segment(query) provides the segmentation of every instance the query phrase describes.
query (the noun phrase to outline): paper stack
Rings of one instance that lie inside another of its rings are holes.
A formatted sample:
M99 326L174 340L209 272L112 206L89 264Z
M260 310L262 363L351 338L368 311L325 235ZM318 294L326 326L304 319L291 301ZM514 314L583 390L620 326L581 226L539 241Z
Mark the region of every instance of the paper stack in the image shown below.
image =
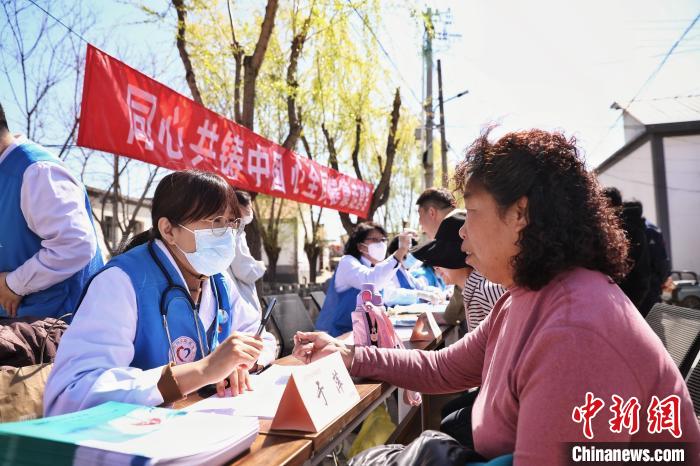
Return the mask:
M222 464L248 449L257 435L260 423L254 418L146 407L118 402L109 402L93 408L70 414L14 423L0 424L0 463L16 465L87 465L166 464L173 465Z

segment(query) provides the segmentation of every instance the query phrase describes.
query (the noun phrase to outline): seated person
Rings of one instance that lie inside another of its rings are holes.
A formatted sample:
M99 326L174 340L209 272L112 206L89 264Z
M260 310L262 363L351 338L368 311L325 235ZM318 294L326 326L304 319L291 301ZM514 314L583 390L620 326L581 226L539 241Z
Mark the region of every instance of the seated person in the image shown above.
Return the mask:
M261 337L250 336L260 325L260 313L242 299L224 272L233 259L235 230L238 226L238 207L233 188L220 176L195 170L170 173L160 181L153 198L151 215L153 227L132 239L124 252L114 257L90 282L68 330L63 336L45 391L44 406L46 416L75 412L110 400L151 406L172 403L206 385L217 384L218 395L223 395L226 380L234 396L250 388L248 371L272 362L276 348L275 338L265 331Z
M599 442L642 443L684 442L686 463L699 463L700 430L688 389L674 361L632 303L614 281L626 276L628 243L618 215L607 204L594 174L587 170L575 142L560 133L535 130L508 133L496 142L488 141L488 131L476 140L456 170L455 180L464 197L467 214L461 233L468 263L493 282L501 284L508 290L478 327L456 343L439 351L352 347L322 332L298 333L294 355L307 363L338 351L353 376L370 378L424 393L453 393L481 385L472 412L472 433L476 452L488 459L512 453L518 466L567 465L571 457L567 443ZM621 424L620 429L610 428L619 401L640 405L636 426ZM596 417L585 417L599 406Z
M89 278L104 265L98 244L87 194L83 186L68 170L62 161L41 146L21 136L14 136L9 130L3 109L0 104L0 224L4 226L0 230L0 317L58 317L72 312Z
M438 275L433 267L422 263L416 259L414 265L410 262L404 261L409 271L417 283L423 286L429 286L443 290L447 290L447 285L443 279L443 278ZM409 253L408 258L413 256Z
M400 243L398 249L391 255L387 257L387 234L383 227L373 222L365 222L357 225L345 246L345 254L340 260L337 268L329 282L326 298L316 322L316 328L327 332L333 336L337 336L352 330L351 312L356 308L356 298L363 283L373 283L380 292L390 286L402 260L407 253L410 245L409 239L412 234L408 232L398 235L405 237L405 243Z
M236 252L232 263L227 270L231 278L238 289L242 299L258 310L262 311L256 288L256 282L262 278L266 270L265 262L256 260L250 252L247 242L245 230L245 226L253 222L254 214L252 202L250 195L244 191L236 190L236 195L239 207L241 211L241 222L236 237Z
M488 315L506 290L499 285L492 283L466 263L467 255L461 249L467 247L459 233L465 222L465 214L458 214L444 219L440 225L434 240L412 251L416 258L434 267L444 277L447 285L461 285L464 305L463 323L467 332L473 331ZM473 448L471 428L471 410L479 390L471 390L463 393L443 406L440 430L450 435L464 445Z

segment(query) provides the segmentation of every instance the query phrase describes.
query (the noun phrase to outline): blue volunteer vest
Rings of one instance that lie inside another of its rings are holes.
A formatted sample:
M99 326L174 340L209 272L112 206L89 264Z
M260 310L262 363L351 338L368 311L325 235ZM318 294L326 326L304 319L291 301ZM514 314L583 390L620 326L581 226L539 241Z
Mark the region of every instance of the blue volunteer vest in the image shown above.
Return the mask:
M161 298L167 313L167 320L173 351L177 363L191 362L203 358L200 346L200 340L206 355L230 334L231 322L231 307L230 291L222 275L218 274L210 277L210 284L216 293L218 309L216 318L209 329L205 329L197 312L193 313L191 305L183 291L171 290L165 293L169 282L152 257L147 244L143 244L113 258L100 272L116 266L127 274L135 291L137 307L137 327L134 342L134 358L129 366L147 370L168 364L171 345L161 315ZM174 284L185 287L178 273L163 252L154 243L153 250Z
M423 277L426 281L429 286L439 287L437 288L445 289L446 286L443 280L437 275L432 267L426 266L424 265L416 269L412 269L411 272L412 276L416 279Z
M408 277L406 275L407 271L406 273L405 269L399 268L397 271L396 275L401 288L404 289L415 289L416 287L410 282Z
M0 165L0 240L0 271L13 271L23 264L40 250L42 239L29 229L20 206L22 182L26 168L37 162L61 163L58 159L36 144L26 142L19 145L9 153ZM83 288L89 279L103 264L101 253L98 245L95 255L84 268L65 280L46 289L23 297L18 312L18 316L57 317L69 312L73 312L81 295ZM93 222L89 199L85 193L85 204L90 221ZM0 306L0 316L7 316L7 311Z
M351 288L338 294L335 285L336 271L330 281L325 300L316 322L316 330L324 331L335 337L347 332L352 331L352 324L351 313L355 310L356 304L356 300L360 290L355 288Z

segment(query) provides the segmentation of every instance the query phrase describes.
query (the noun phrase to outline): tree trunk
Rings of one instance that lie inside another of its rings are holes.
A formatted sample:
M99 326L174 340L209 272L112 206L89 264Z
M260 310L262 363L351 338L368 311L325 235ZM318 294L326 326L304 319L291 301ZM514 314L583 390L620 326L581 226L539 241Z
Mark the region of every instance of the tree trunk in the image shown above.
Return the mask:
M200 92L198 88L194 71L186 46L187 45L186 38L186 20L187 10L184 4L184 0L172 0L172 3L176 10L178 19L177 42L178 51L186 72L185 78L193 98L197 103L202 104L202 100Z
M381 157L379 161L381 174L380 180L374 191L367 217L363 219L358 217L357 222L351 221L350 214L343 212L338 212L342 224L349 236L359 222L373 219L378 208L385 204L388 200L390 192L390 183L396 151L399 142L396 137L400 115L401 100L399 91L397 87L394 98L390 118L390 124L385 153L386 160L382 167ZM355 143L352 154L355 171L358 178L362 180L359 164L359 156L361 129L361 119L357 117ZM338 170L337 157L335 142L326 130L323 124L322 129L327 145L332 168Z
M256 82L267 48L269 44L269 40L273 30L275 18L278 7L278 0L268 0L264 19L261 27L261 31L253 55L245 56L243 60L244 73L243 92L243 106L241 118L241 124L252 130L254 129L254 118L256 87Z
M309 269L310 283L316 283L318 274L318 259L322 250L322 248L316 243L304 243L304 250L308 260L309 264Z
M277 264L281 250L281 247L269 247L266 243L264 246L269 262L267 271L268 277L268 281L273 282L277 281Z

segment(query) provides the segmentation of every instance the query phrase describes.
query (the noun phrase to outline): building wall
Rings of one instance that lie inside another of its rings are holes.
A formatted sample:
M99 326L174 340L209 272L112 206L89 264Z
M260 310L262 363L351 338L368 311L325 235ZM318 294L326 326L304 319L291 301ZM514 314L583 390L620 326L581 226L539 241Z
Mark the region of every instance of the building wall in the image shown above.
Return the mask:
M296 219L281 219L280 226L279 239L281 250L277 264L277 273L276 282L282 282L295 283L299 281L299 235L298 231L299 227L298 223ZM263 247L262 253L265 264L269 265L269 260ZM270 282L266 273L265 280ZM302 234L302 249L303 247L303 232Z
M663 139L668 194L672 257L673 268L677 270L692 270L700 273L700 135L688 136L668 137Z
M657 223L651 155L651 144L647 142L598 175L599 182L604 187L614 186L620 190L624 200L638 200L643 204L644 214L650 221Z
M151 228L150 206L142 206L139 211L136 217L137 225L135 234L145 230ZM105 246L105 238L112 239L109 235L105 236L99 223L95 220L95 226L99 244L105 258L109 259L108 254L108 250ZM100 193L93 194L91 191L88 196L95 216L99 218L102 211L102 206L100 198ZM111 218L113 212L112 203L107 200L104 212L106 221L108 216ZM135 209L135 204L127 203L127 216L131 217ZM119 231L117 231L117 243L122 239ZM121 206L119 206L119 214L121 217L122 211Z

